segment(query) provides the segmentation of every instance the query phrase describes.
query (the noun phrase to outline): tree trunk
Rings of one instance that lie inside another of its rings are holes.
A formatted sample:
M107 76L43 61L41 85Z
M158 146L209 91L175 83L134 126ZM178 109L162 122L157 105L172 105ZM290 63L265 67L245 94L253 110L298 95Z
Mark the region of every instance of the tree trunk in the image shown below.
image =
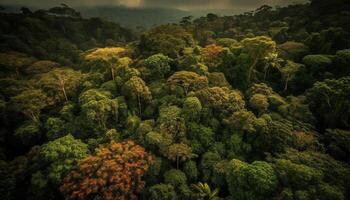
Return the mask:
M182 87L184 88L185 96L187 96L188 92L188 87Z
M32 119L34 122L38 122L38 119L33 112L30 112L30 115Z
M112 66L111 69L111 73L113 82L115 79L114 74L114 70Z
M18 67L16 67L16 77L18 80L20 75Z
M64 97L66 101L67 103L68 101L68 99L65 88L65 84L63 80L61 78L59 81L59 84L63 93Z
M118 117L118 113L119 115L118 110L119 109L115 109L115 116L116 124L118 124L118 119L119 121Z
M178 170L179 168L179 156L176 156L176 164Z
M62 89L66 102L68 102L68 99L65 88L63 85Z
M264 73L264 81L265 81L269 73L269 68L270 70L269 66L268 69L267 67Z
M253 71L254 70L256 65L258 61L258 57L256 58L255 58L251 66L249 68L248 75L247 79L248 77L248 82L252 81L251 80L252 75Z
M138 99L139 113L140 118L141 117L141 113L142 111L141 112L142 107L141 109L141 104L140 95L139 94L137 95Z
M285 82L284 91L287 91L288 90L288 86L289 78L288 76Z

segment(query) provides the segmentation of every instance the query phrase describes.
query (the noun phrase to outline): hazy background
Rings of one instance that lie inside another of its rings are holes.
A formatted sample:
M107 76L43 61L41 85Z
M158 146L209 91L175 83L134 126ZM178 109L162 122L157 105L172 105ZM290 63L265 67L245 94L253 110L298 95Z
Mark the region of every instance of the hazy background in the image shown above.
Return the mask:
M148 27L164 23L178 22L183 16L191 15L197 17L210 13L214 13L220 15L233 15L256 9L260 6L266 4L273 6L283 6L291 4L307 2L309 0L0 0L0 5L2 5L13 11L23 6L33 9L44 9L64 3L80 11L84 17L100 17L117 22L125 26L134 27L141 26Z

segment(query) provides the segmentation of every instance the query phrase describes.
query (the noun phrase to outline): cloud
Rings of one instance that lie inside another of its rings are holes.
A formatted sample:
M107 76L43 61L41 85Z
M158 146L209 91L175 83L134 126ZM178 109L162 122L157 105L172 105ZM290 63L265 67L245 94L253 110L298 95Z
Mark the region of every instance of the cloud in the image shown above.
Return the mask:
M139 6L141 0L0 0L0 4L6 4L21 5L37 7L41 8L45 8L47 7L61 5L59 4L64 3L68 5L73 7L86 6L91 6L112 5L121 5L128 6L132 7Z
M30 6L42 8L59 5L61 3L65 3L73 7L86 6L114 5L122 5L130 7L158 7L177 8L189 10L212 9L253 9L258 7L264 4L273 5L285 5L290 4L296 2L305 2L308 0L0 0L0 4L14 4Z
M307 2L307 0L142 0L140 5L146 7L169 7L189 9L199 9L203 8L210 9L219 9L217 8L225 9L240 8L253 9L265 4L272 5L286 5L294 3L300 3Z

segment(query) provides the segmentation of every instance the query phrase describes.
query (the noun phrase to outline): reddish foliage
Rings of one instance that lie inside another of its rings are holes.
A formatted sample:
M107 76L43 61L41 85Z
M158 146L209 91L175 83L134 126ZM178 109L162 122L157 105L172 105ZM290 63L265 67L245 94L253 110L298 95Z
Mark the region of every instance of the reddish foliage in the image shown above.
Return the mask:
M65 199L85 199L88 197L96 195L101 195L106 200L132 200L137 199L137 195L144 187L145 183L141 179L143 174L147 171L149 166L152 162L152 157L141 146L137 145L132 141L127 141L122 143L117 143L113 142L110 144L105 146L101 146L97 151L96 155L89 156L81 161L77 169L72 171L64 180L60 190L65 196Z

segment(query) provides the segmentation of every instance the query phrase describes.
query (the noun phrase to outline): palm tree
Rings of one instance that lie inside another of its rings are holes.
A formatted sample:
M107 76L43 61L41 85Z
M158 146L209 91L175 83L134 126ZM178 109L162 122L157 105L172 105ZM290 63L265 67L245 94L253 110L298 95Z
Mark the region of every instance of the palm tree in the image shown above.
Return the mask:
M211 190L210 186L206 183L202 183L200 182L196 184L192 184L192 187L195 191L198 198L198 200L219 200L220 198L218 197L219 189L217 188L213 190Z
M264 76L263 80L265 81L268 75L270 67L271 68L273 68L279 70L281 69L281 62L283 62L283 59L279 58L278 59L278 55L277 53L273 53L268 56L264 58L266 63L265 62L264 71Z

